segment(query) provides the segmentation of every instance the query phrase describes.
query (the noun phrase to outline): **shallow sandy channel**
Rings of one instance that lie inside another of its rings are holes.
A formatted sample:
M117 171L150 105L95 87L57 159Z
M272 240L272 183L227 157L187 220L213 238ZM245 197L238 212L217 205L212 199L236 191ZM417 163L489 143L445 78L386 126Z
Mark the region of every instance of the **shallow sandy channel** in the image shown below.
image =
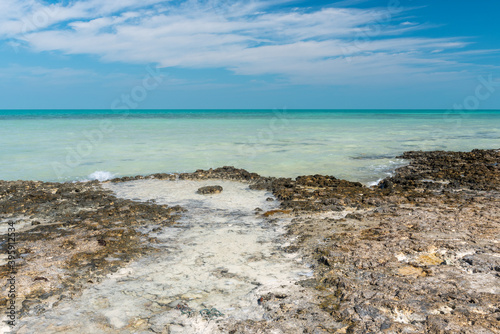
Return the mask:
M296 282L312 275L312 271L296 254L290 255L280 249L287 245L283 240L284 229L289 222L289 218L266 218L254 210L259 207L263 212L277 208L278 201L266 201L272 195L263 191L250 190L245 183L226 181L177 181L140 180L122 183L107 183L102 186L115 192L116 196L141 201L153 201L159 204L180 205L187 210L178 224L169 227L141 226L141 232L157 238L159 252L132 263L107 277L99 283L83 291L82 295L76 299L65 301L37 317L23 318L18 333L152 333L218 333L220 324L228 321L249 320L262 320L266 318L265 312L258 302L259 297L271 291L275 292L292 293L297 287ZM196 193L197 189L208 185L220 185L224 189L222 193L211 195L200 195ZM186 311L192 311L191 317Z

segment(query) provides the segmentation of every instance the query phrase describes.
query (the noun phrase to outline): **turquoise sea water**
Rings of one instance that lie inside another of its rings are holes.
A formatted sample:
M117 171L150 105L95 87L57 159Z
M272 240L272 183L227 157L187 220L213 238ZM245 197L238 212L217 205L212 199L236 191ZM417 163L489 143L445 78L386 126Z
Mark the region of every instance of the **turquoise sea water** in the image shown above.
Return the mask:
M485 111L351 110L137 110L122 113L103 110L17 110L13 111L0 111L0 179L7 180L25 179L51 181L72 181L98 177L148 174L160 172L189 172L198 169L231 165L268 176L294 176L319 173L369 183L384 177L405 162L394 157L407 150L470 150L476 148L500 148L500 111Z

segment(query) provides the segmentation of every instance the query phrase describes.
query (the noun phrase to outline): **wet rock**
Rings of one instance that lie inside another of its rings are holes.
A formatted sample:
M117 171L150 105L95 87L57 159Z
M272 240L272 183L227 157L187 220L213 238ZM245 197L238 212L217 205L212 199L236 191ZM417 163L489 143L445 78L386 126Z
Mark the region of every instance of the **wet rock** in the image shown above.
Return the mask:
M290 214L291 212L291 210L272 210L265 212L263 215L266 217L268 217L279 214Z
M215 186L207 186L199 188L197 191L198 194L206 195L213 194L217 194L222 192L223 191L223 187L217 185Z
M473 150L470 152L450 152L440 151L428 152L416 151L404 153L400 158L411 160L410 165L399 169L397 175L389 179L394 185L401 186L405 188L413 187L420 187L435 190L439 190L445 188L458 188L462 187L475 190L498 190L500 187L500 166L498 162L500 159L500 150Z

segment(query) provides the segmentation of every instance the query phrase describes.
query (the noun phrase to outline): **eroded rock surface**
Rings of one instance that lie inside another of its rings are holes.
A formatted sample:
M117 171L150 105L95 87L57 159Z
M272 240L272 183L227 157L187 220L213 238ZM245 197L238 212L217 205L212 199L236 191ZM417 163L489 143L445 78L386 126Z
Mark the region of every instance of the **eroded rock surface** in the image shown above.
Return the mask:
M15 228L16 238L15 252L16 292L19 303L17 307L20 316L41 312L87 287L100 281L106 274L116 271L125 264L152 251L151 244L155 242L136 228L148 224L165 226L173 223L182 209L178 207L171 207L119 199L101 188L98 182L76 183L47 183L27 181L18 181L10 182L0 181L0 217L2 232L2 264L0 268L0 279L5 280L10 276L11 269L7 262L7 233L8 223ZM2 293L0 302L3 307L7 301L6 293Z
M370 189L320 176L301 177L276 188L277 197L286 190L293 202L283 201L282 205L298 212L289 229L289 235L298 241L294 249L314 258L317 264L315 280L310 285L322 292L320 307L331 314L334 319L346 325L342 330L348 333L500 333L500 273L498 263L500 256L499 248L500 234L500 154L498 150L474 151L466 153L444 152L409 152L402 156L411 160L409 165L398 170L396 174ZM328 199L334 199L341 209L351 211L340 220L327 217ZM303 213L303 202L307 203L309 212ZM278 182L267 187L274 188Z

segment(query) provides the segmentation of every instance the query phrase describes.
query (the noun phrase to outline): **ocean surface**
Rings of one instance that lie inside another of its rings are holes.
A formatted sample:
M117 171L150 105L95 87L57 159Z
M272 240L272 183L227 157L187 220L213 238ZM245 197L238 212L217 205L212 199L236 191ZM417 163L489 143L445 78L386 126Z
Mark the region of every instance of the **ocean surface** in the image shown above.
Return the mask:
M395 157L409 150L447 150L500 149L500 111L386 110L278 110L136 110L128 112L115 112L108 110L0 110L0 180L74 181L166 172L191 172L195 170L231 165L264 175L293 177L308 174L324 174L370 184L388 175L406 162Z

